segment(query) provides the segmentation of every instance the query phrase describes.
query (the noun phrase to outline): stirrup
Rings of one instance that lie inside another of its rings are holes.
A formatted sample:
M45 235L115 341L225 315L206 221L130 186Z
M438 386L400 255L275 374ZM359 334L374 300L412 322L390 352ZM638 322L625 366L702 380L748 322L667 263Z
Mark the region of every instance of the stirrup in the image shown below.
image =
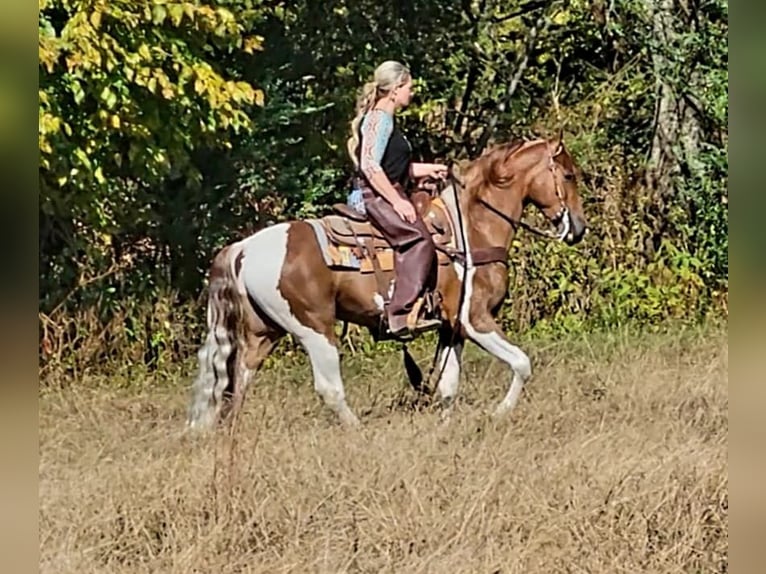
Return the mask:
M390 322L386 320L386 328L389 335L403 340L404 337L411 338L421 333L438 328L442 325L442 320L434 317L429 318L420 316L426 297L419 297L404 321L404 325L395 331L391 329ZM433 312L433 308L428 310Z
M412 332L416 334L422 333L431 330L438 328L442 325L442 320L435 318L421 318L412 326L408 325L408 329Z
M393 332L388 325L386 326L386 336L395 339L402 342L407 342L412 340L422 333L439 328L442 324L442 321L438 319L419 319L414 325L406 324Z

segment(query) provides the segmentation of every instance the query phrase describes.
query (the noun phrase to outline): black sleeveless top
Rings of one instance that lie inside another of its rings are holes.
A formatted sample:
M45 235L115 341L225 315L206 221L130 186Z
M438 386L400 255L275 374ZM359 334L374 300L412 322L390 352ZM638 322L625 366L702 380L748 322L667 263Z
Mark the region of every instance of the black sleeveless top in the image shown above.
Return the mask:
M394 121L394 126L382 158L380 164L383 171L392 184L397 183L401 184L404 189L407 189L412 151L410 143L405 137ZM361 123L360 121L359 132L359 136L360 144L357 150L357 159L361 163ZM358 174L365 179L363 174Z

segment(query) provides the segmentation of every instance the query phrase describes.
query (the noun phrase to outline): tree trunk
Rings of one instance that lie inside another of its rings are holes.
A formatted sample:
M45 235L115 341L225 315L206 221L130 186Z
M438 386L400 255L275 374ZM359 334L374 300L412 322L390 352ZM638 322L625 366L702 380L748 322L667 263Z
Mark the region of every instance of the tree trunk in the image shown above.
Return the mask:
M647 170L647 185L662 197L672 194L675 177L693 172L700 141L700 120L695 109L686 101L686 92L698 82L698 74L690 61L679 65L673 62L673 51L680 51L679 35L683 31L696 32L696 19L691 11L696 10L679 0L644 0L651 20L653 37L652 58L655 77L656 103L654 134L649 154Z

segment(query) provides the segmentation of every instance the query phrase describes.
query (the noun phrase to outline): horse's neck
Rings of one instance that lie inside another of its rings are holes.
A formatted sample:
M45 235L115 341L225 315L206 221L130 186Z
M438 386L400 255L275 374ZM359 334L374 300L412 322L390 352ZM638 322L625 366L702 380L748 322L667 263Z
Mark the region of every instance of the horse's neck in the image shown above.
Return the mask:
M460 196L455 193L453 184L449 184L439 195L447 208L449 216L454 226L458 249L463 250L463 238L465 237L470 247L477 247L472 244L471 235L472 231L471 218L472 209L470 205L460 201ZM492 247L499 246L509 246L514 234L514 230L509 224L509 236L506 232L502 237L492 238L490 241ZM462 222L462 230L459 228ZM458 205L460 210L458 215Z

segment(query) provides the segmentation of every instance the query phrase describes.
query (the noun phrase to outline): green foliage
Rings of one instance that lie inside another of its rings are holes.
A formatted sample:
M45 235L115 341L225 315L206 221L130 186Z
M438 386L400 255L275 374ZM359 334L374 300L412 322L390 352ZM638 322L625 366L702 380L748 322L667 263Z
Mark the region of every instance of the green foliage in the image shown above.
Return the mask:
M248 7L251 2L206 4L157 0L105 2L41 0L39 16L39 86L40 212L42 226L43 268L51 279L69 288L82 272L71 269L73 260L89 270L117 264L113 251L115 236L131 234L130 241L147 237L157 222L158 187L170 177L191 186L198 184L203 175L195 165L193 154L198 150L230 145L230 136L253 128L249 109L263 102L263 92L240 78L223 63L229 56L249 57L261 48L261 38L248 32L258 19L258 12ZM50 285L54 294L60 296L59 285Z

